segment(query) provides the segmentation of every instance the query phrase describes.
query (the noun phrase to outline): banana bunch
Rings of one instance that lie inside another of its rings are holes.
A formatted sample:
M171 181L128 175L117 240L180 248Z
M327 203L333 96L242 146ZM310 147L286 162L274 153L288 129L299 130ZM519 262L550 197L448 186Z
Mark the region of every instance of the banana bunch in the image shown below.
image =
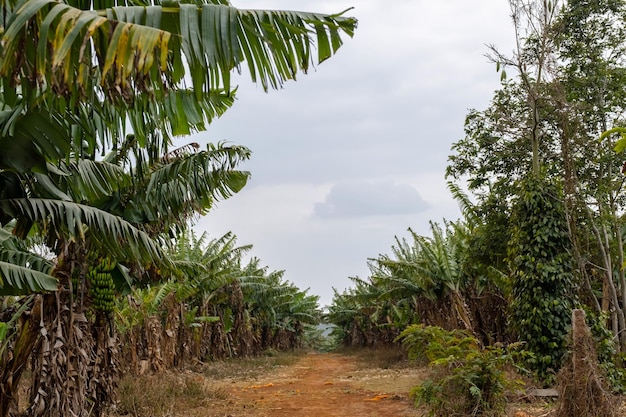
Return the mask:
M113 269L114 265L108 257L106 257L101 259L97 266L91 269L88 274L88 277L90 285L90 294L92 298L94 308L99 311L110 313L114 310L115 288L113 278L110 272Z

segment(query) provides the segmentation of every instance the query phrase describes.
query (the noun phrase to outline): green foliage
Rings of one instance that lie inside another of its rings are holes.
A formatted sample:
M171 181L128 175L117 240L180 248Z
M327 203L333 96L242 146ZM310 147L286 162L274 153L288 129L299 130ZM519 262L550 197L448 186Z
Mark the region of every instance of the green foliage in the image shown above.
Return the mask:
M504 347L492 347L482 348L476 338L463 331L447 331L435 326L412 325L402 332L398 338L407 349L410 359L420 361L427 360L433 369L432 377L424 381L410 392L418 405L423 404L429 407L429 416L447 416L452 415L475 416L503 416L506 404L505 389L512 384L506 378L505 371L507 366L513 363L513 355Z
M451 188L463 207L464 220L453 222L444 220L442 224L430 222L430 235L419 235L409 228L410 237L406 239L397 238L390 254L382 254L368 262L371 276L366 279L351 277L352 287L340 293L336 290L327 317L328 321L337 326L333 332L345 346L370 346L391 344L400 332L409 325L416 323L440 326L447 329L459 327L474 330L484 343L507 340L506 313L504 258L507 236L502 229L508 225L508 216L500 215L504 227L486 227L482 216L453 184ZM488 254L492 248L497 248L497 253ZM498 231L498 237L494 236L494 231Z
M468 285L462 266L465 248L467 226L462 222L452 222L444 221L444 225L434 222L430 223L431 236L422 236L409 229L410 239L396 239L396 243L391 249L391 255L380 255L375 259L370 259L369 266L371 274L370 279L351 278L354 287L341 294L335 291L333 303L329 309L328 321L338 326L336 333L342 335L346 345L374 345L391 343L403 328L413 323L425 321L434 318L447 320L470 328L472 319L462 292ZM429 307L437 304L449 310L449 314L441 314L441 310Z
M135 2L132 8L125 2L96 2L11 0L0 4L4 18L0 24L3 41L0 51L0 178L0 227L16 219L16 235L22 239L37 227L55 254L62 253L68 241L97 241L102 252L131 263L158 265L166 258L156 238L185 227L192 216L206 213L217 199L226 199L245 186L249 174L233 169L250 155L246 148L219 144L200 152L198 145L173 149L175 137L203 130L233 104L236 88L230 84L231 73L246 67L253 81L261 83L264 89L281 87L283 83L334 55L343 43L343 36L352 37L358 21L340 14L329 15L305 12L240 10L225 1L188 3L169 2L166 8L158 2ZM0 259L0 279L3 293L39 292L56 289L56 281L46 274Z
M29 251L28 245L33 243L26 240L18 239L12 232L16 223L13 222L0 228L0 296L5 295L13 295L28 294L37 291L41 292L55 290L57 287L57 280L49 274L53 263L39 255Z
M431 363L443 357L459 357L465 351L478 349L478 342L475 338L465 331L459 330L447 331L437 326L426 326L420 324L410 326L401 333L397 340L401 340L403 345L407 348L409 359L413 361L421 361L425 359L427 363Z
M511 240L509 244L509 257L512 273L511 310L510 321L519 338L526 343L526 349L532 353L527 364L530 369L536 372L540 380L549 383L559 368L566 349L567 337L570 325L570 317L573 301L574 280L569 238L563 203L559 199L558 189L553 185L539 178L528 176L522 183L520 196L517 201L512 220L513 227Z
M22 242L34 234L41 238L54 263L41 259L29 248L13 251L6 236L0 235L0 296L58 291L56 303L46 303L46 311L30 333L44 336L29 343L12 367L21 371L11 375L0 365L0 417L9 414L8 400L16 400L20 374L33 351L33 368L44 363L52 369L34 380L31 392L39 398L55 398L46 402L45 413L52 415L101 415L101 405L111 400L115 369L108 359L100 359L96 344L102 344L104 327L92 325L102 314L87 316L89 338L76 337L72 326L83 326L83 297L87 282L90 299L99 313L113 313L116 277L150 278L152 282L182 275L165 249L177 233L189 226L189 220L207 213L217 200L226 199L244 187L250 175L235 168L251 154L247 148L217 144L202 150L195 144L174 148L174 137L202 131L234 103L235 88L230 82L232 72L244 68L264 89L275 88L335 54L346 36L352 37L358 21L345 16L285 11L239 10L223 0L184 2L139 1L9 0L0 3L2 41L0 51L0 227L13 223L12 234ZM226 296L233 300L233 328L254 338L236 290L228 295L224 280L208 283L212 270L190 285L179 284L179 295L199 301L183 314L184 323L212 324L211 302ZM64 335L62 343L50 343L52 352L62 351L63 367L45 358L39 345L55 335ZM124 263L114 269L97 267L85 256L89 253ZM125 310L120 315L128 329L141 319L149 304L138 313ZM70 296L65 282L80 284L80 303ZM154 303L163 301L166 291L150 295ZM289 308L301 301L310 308L312 300L302 295ZM91 410L82 405L90 398L97 398ZM196 321L186 313L198 310ZM298 311L302 321L307 311ZM1 333L11 332L2 324Z
M22 314L31 307L35 296L31 294L30 296L17 298L13 297L6 297L0 298L0 316L4 316L5 321L0 321L0 361L4 361L4 356L7 351L10 351L11 343L14 342L13 338L18 330L18 321ZM15 352L11 352L10 355L15 354Z
M338 348L338 343L337 339L331 336L332 328L326 325L320 324L315 326L310 325L305 328L303 340L303 347L322 352L329 352Z

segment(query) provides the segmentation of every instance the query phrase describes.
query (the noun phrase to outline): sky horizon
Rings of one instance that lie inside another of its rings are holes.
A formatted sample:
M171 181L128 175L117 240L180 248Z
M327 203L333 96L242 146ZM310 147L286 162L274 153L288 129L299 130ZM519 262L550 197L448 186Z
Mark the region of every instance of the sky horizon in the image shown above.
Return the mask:
M351 286L349 276L368 277L367 259L390 253L396 237L408 237L408 227L422 235L429 235L430 221L457 220L461 213L446 186L445 169L452 144L463 138L464 119L470 109L485 109L500 84L495 65L485 57L490 43L507 53L512 50L513 33L508 2L449 0L440 3L402 0L386 7L375 0L346 1L313 1L300 1L298 10L333 13L355 6L346 14L360 19L354 38L344 37L344 45L333 57L275 91L263 92L261 87L250 83L246 72L239 78L236 104L205 131L182 139L181 143L195 141L202 143L223 141L251 148L252 158L239 168L251 171L251 180L241 192L223 202L196 223L193 230L217 238L230 231L236 235L238 245L254 245L250 253L271 270L285 270L285 279L319 297L322 307L331 303L334 288L341 291ZM241 8L291 9L288 0L233 0L233 6Z

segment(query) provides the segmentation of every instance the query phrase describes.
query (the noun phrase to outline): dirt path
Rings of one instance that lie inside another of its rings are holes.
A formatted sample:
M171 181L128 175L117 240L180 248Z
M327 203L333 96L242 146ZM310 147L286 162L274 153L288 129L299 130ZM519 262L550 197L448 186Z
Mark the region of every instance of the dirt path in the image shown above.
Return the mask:
M312 353L304 356L295 364L264 376L250 384L235 382L226 387L229 411L223 416L228 417L271 417L289 416L294 417L366 416L389 417L411 417L420 415L412 406L407 394L420 376L411 375L410 370L358 370L353 357L337 354L318 354Z
M120 391L124 393L115 412L111 413L110 417L136 416L141 417L378 417L418 417L426 415L425 410L416 411L408 394L410 390L428 377L429 369L412 366L404 358L404 352L378 350L344 353L309 353L281 354L242 359L216 361L204 364L199 369L167 372L160 374L128 378ZM507 417L547 416L555 404L550 401L511 397L507 409Z

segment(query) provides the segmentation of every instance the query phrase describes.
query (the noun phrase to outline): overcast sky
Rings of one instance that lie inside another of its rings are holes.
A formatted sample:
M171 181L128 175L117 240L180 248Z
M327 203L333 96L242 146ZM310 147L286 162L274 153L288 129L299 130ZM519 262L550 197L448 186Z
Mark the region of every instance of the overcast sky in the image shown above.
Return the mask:
M266 92L242 78L234 107L206 131L193 136L193 140L204 143L224 140L251 148L253 158L240 168L251 171L252 179L243 191L218 206L196 224L195 229L216 238L232 230L239 245L253 244L252 253L272 270L286 270L284 278L320 297L321 306L331 304L333 287L341 291L350 285L349 276L368 277L367 259L390 253L395 237L406 237L408 227L423 235L429 235L429 221L456 220L461 215L446 186L444 174L451 145L463 137L463 121L469 109L485 109L500 82L495 67L485 57L488 43L511 52L513 35L507 0L396 0L388 3L381 0L299 0L232 0L233 5L240 8L294 9L332 14L354 6L348 14L360 20L354 39L347 38L338 54L294 82L287 82L282 90Z

